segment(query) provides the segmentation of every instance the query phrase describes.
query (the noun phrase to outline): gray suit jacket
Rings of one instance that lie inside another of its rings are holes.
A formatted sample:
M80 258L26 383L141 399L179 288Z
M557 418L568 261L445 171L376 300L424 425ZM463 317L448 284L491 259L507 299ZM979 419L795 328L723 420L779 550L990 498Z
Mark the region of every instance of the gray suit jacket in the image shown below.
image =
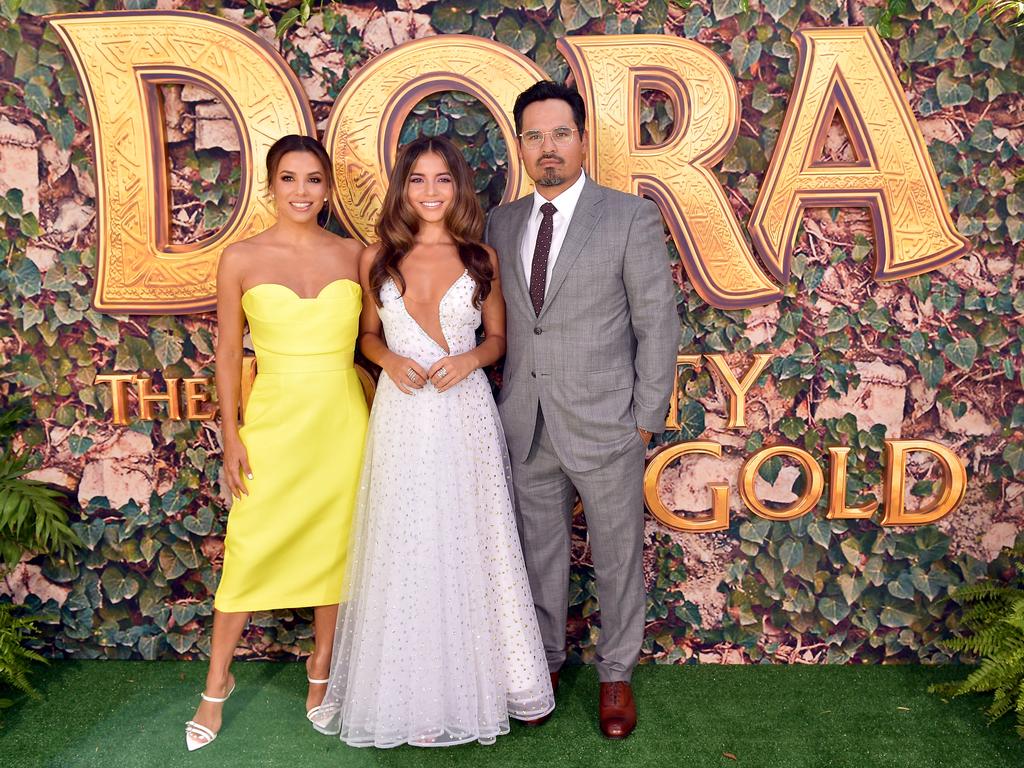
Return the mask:
M547 288L541 315L534 315L521 258L521 242L533 204L532 195L494 209L489 216L485 239L499 254L507 314L507 350L498 405L513 461L524 462L532 445L539 403L558 458L573 472L595 469L639 439L637 427L659 434L663 429L674 376L679 336L679 319L659 208L648 200L598 185L588 178L571 220Z

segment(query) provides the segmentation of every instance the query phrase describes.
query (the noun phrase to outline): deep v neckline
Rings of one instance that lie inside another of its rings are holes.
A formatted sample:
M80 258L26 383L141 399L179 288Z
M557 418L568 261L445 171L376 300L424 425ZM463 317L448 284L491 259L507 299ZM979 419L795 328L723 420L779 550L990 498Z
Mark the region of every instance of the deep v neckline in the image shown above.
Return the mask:
M403 310L415 326L423 336L434 344L447 356L451 354L450 348L441 319L441 311L445 301L450 294L463 278L468 274L468 270L464 269L460 275L455 279L442 295L437 304L436 314L438 321L438 327L440 328L442 336L442 341L439 341L431 335L408 309L405 302L403 294L399 293L399 300Z

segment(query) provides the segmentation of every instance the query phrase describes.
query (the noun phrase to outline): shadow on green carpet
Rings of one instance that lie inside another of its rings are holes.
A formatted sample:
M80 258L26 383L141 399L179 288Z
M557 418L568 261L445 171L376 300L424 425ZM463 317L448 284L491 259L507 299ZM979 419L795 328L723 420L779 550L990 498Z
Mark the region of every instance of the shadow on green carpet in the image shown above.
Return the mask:
M184 662L60 661L40 670L35 679L43 700L23 699L4 713L0 735L0 766L7 768L109 767L356 766L561 766L587 768L610 766L808 768L937 768L1018 768L1024 764L1024 744L1008 721L987 725L982 710L988 700L979 696L946 702L926 691L928 684L962 677L964 669L911 666L641 666L634 677L640 724L634 736L621 743L601 738L596 719L597 678L592 668L570 668L563 672L556 713L542 728L526 728L514 722L512 732L487 748L476 744L444 749L355 749L313 731L304 717L304 676L301 664L239 663L233 667L239 686L226 706L221 736L210 746L190 755L184 747L183 725L194 711L206 665Z

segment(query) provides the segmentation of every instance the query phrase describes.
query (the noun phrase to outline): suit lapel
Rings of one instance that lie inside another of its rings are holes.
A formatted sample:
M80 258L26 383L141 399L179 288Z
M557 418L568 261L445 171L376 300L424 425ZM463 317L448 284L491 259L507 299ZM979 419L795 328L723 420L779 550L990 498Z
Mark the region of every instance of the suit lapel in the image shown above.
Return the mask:
M599 185L587 177L584 187L575 209L553 269L550 281L545 292L541 316L547 311L559 289L595 228L604 194Z
M532 305L526 285L526 280L522 260L522 246L530 213L533 208L533 195L531 194L510 204L509 224L504 253L505 257L511 259L511 266L514 283L523 300L527 303L532 311ZM509 289L505 287L506 294Z

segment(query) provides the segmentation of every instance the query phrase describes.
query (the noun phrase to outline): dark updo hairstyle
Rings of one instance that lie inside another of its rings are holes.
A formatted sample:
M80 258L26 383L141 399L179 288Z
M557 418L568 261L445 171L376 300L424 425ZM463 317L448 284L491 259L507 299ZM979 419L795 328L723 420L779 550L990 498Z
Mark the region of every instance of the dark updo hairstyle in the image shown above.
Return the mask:
M271 185L284 155L291 152L304 152L312 154L317 158L321 165L329 188L332 180L331 170L332 166L328 153L320 141L316 138L297 134L289 134L278 139L269 149L266 162L268 175L267 179L268 189Z
M420 137L402 147L398 153L376 229L380 247L369 271L369 286L379 306L381 288L390 277L403 295L407 286L399 268L401 260L413 249L421 220L407 202L406 191L408 179L417 160L424 154L434 153L442 158L454 182L454 197L445 215L445 227L456 245L461 261L477 285L472 300L478 309L490 293L494 272L489 254L482 244L484 214L475 193L473 174L464 156L446 137Z

